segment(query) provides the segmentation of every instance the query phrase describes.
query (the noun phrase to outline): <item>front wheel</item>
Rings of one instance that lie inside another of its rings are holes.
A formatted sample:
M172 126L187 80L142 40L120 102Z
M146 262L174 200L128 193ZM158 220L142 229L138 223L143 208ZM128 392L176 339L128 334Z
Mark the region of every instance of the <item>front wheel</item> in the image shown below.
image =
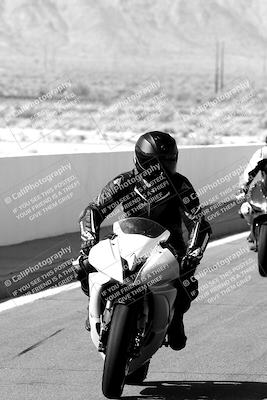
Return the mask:
M116 305L113 313L109 335L106 350L106 354L103 373L102 384L102 390L104 395L108 398L119 398L122 393L125 381L125 377L127 374L127 370L129 359L129 348L134 331L134 315L130 308L121 304Z
M135 371L126 377L125 383L128 384L140 384L146 379L149 367L150 361L147 361L147 362Z
M267 275L267 224L266 226L265 224L260 226L259 230L258 245L258 264L259 272L261 276L266 277Z

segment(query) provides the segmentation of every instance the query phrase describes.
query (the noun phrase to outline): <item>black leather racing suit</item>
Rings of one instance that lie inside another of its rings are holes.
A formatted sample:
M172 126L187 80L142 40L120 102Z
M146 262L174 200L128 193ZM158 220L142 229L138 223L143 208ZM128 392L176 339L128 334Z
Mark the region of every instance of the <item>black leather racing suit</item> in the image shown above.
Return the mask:
M88 233L94 243L99 241L99 232L101 223L110 215L116 215L117 220L122 218L131 217L141 217L148 218L166 227L171 233L168 243L175 248L178 259L197 250L199 261L202 257L203 253L209 240L211 229L209 224L202 215L199 200L193 187L186 177L178 173L168 178L162 173L156 172L153 180L150 173L149 183L146 180L145 173L138 174L137 169L120 174L109 182L102 190L96 199L88 205L80 217L80 222L82 242L82 249L86 252L90 243L92 246L92 240L88 239ZM191 286L186 288L181 285L188 295L183 296L185 301L184 307L185 311L190 307L190 301L197 296L197 282L194 278L193 282L189 281ZM182 232L182 220L190 234L187 246L185 244ZM189 275L193 275L195 271L196 265L191 265L187 271L182 271L183 275L181 281ZM195 293L191 297L187 293Z

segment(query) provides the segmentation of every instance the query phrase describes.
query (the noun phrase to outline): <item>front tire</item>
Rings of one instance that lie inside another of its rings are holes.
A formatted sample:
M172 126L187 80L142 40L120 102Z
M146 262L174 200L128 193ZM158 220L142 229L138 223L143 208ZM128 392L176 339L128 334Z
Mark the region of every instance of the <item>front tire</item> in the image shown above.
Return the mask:
M135 371L126 377L125 382L127 384L136 384L136 385L140 384L146 379L149 367L150 361L147 361L147 362Z
M267 275L267 224L266 226L265 224L260 226L259 232L258 243L258 264L259 272L261 276L266 277Z
M103 393L106 397L111 399L120 397L122 393L125 381L125 377L127 373L127 369L129 358L129 347L134 330L134 316L129 307L118 303L115 307L112 318L110 330L106 350L106 354L103 373L102 384L102 389Z

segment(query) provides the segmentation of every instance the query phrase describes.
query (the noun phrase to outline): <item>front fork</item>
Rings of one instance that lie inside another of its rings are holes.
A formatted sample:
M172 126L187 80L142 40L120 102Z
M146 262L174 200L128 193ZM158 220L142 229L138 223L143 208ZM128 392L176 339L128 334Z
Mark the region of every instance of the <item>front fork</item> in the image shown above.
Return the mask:
M145 297L140 300L140 304L138 316L137 321L137 327L136 334L133 341L130 351L132 355L133 358L137 358L140 354L141 349L143 345L147 326L148 320L149 309L148 304L148 299Z
M108 338L109 330L113 312L113 306L112 302L108 300L106 303L105 309L102 316L100 329L99 342L98 351L101 352L105 353Z
M146 296L137 302L139 303L141 300L142 304L138 304L137 308L135 302L135 309L137 312L137 319L136 334L134 337L133 341L130 345L130 353L133 358L140 356L140 351L144 341L145 335L148 319L148 315L149 311L148 302ZM113 310L115 305L113 301L107 301L101 320L98 351L105 353L112 319Z

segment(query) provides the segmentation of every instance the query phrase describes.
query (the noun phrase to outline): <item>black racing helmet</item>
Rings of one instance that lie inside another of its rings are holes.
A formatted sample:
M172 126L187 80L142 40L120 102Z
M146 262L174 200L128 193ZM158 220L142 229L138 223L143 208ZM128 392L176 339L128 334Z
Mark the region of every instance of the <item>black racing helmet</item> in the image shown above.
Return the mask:
M157 161L161 165L167 174L171 175L175 173L178 159L178 150L175 139L167 133L158 131L151 131L153 132L148 132L140 136L135 146L134 161L136 168L139 173L144 171L148 169L153 162Z
M267 174L267 159L265 159L259 162L259 164L260 170L266 174Z

